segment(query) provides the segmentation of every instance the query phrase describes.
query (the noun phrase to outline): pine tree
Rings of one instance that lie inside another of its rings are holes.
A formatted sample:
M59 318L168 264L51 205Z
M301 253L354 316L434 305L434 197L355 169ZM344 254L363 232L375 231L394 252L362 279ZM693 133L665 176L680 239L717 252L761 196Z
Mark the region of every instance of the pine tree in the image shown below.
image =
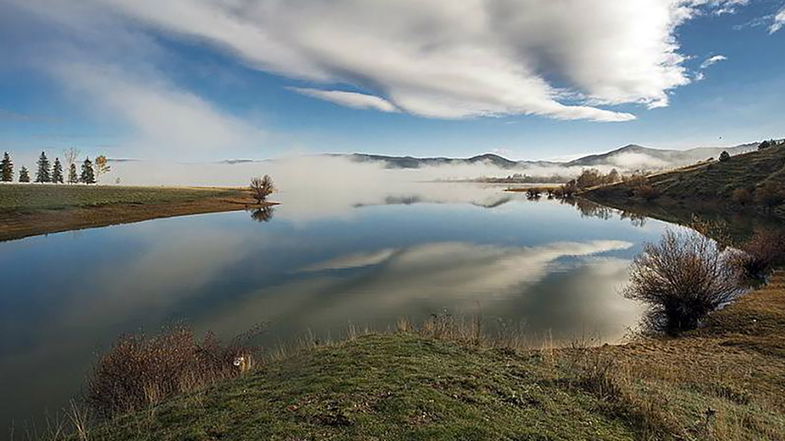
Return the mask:
M80 178L80 182L87 184L92 184L96 183L94 171L92 162L87 157L82 165L81 175Z
M37 163L38 167L36 178L36 182L42 183L51 182L50 162L46 156L45 152L42 152Z
M4 182L11 182L13 179L13 165L8 152L5 152L3 156L2 162L0 162L0 180Z
M30 176L28 171L26 167L22 166L19 172L19 182L23 182L27 183L30 182Z
M68 183L72 184L80 182L79 181L79 177L77 173L77 169L75 163L71 163L69 167Z
M62 165L59 159L60 158L56 158L53 167L52 178L52 182L57 183L62 183L64 182Z

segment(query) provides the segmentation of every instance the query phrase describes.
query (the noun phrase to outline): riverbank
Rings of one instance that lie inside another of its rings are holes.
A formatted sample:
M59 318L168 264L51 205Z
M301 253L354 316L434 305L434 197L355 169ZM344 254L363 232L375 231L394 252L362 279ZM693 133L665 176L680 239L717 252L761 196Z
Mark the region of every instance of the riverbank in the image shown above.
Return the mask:
M93 428L90 439L121 440L238 439L374 439L397 440L426 439L485 439L638 440L642 439L785 440L785 279L785 271L777 271L766 287L749 293L730 306L711 315L705 327L678 338L641 338L625 345L593 347L582 345L564 349L523 350L495 339L456 339L439 326L414 330L404 325L395 333L366 335L331 344L312 345L269 362L248 374L199 391L180 396L145 411L125 415Z
M239 188L189 187L149 187L34 184L1 184L0 189L0 241L12 240L36 235L135 222L159 218L196 214L241 210L257 205L247 190Z

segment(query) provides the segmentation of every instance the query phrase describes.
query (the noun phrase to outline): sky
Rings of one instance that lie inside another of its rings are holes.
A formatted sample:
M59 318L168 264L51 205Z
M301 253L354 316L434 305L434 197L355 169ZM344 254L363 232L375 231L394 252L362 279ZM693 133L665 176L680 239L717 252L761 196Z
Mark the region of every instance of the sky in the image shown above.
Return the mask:
M46 149L54 157L67 146L113 158L159 159L185 162L272 158L329 152L359 152L395 155L464 157L491 152L515 159L557 159L605 151L631 143L661 148L732 145L785 135L782 124L785 90L785 0L366 0L166 0L1 0L0 5L0 149L27 159Z

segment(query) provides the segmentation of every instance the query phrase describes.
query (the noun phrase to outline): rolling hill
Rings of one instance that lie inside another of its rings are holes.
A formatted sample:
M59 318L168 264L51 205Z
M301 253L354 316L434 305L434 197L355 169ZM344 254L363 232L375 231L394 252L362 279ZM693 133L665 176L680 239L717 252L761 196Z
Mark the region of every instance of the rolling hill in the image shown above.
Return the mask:
M391 169L410 169L434 166L453 165L475 165L480 164L494 166L502 169L524 171L528 169L540 167L616 167L623 170L660 170L683 166L719 156L721 152L727 151L733 156L757 149L758 142L731 147L703 147L684 150L670 150L650 148L632 144L600 154L585 156L574 160L562 162L552 161L511 160L498 155L489 153L468 158L426 157L420 158L408 156L402 157L356 153L352 154L334 154L330 156L344 157L356 162L378 162Z
M775 192L780 192L785 198L785 143L780 145L759 151L754 151L730 157L727 161L716 161L706 162L648 176L648 181L658 196L652 200L645 200L634 195L635 190L630 183L622 183L590 190L582 195L598 202L623 208L631 205L669 207L675 209L681 207L699 211L701 207L713 206L715 210L756 211L785 218L785 205L780 203L768 208L758 199L759 191L765 187ZM748 201L738 197L737 191L745 191L749 193Z

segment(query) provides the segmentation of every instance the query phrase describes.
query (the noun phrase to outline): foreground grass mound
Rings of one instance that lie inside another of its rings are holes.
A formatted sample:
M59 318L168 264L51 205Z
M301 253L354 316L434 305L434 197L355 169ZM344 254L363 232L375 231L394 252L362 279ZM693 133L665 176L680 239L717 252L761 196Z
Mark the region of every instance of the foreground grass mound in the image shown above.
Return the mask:
M469 348L448 342L403 333L391 335L369 335L336 345L319 348L273 363L254 373L201 392L180 397L150 410L121 417L93 431L91 438L113 440L165 440L258 439L302 440L309 439L417 440L450 439L474 440L523 439L627 440L636 439L634 430L623 418L605 413L607 404L599 397L563 381L550 366L543 353L517 354L511 351Z

